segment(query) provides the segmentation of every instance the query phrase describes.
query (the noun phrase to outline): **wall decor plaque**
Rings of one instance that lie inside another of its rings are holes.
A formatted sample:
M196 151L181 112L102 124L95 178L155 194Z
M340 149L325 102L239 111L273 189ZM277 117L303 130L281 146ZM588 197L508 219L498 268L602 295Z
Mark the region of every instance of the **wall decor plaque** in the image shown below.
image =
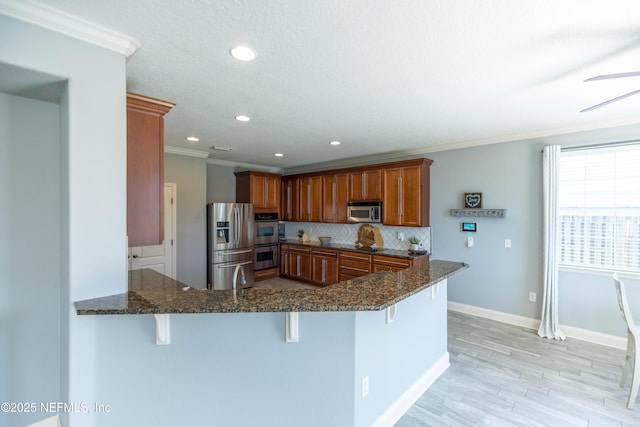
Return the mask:
M464 209L482 209L482 192L468 192L464 194Z

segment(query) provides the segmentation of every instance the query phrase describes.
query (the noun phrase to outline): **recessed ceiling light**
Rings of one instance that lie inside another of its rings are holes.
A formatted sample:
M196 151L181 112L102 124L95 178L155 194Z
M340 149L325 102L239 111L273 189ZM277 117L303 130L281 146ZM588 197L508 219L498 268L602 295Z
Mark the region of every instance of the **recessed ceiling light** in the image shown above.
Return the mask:
M282 157L285 155L282 153L275 153L274 156L278 157Z
M330 144L331 145L332 145L336 146L341 144L341 142L339 141L333 140L335 141L331 141Z
M190 142L198 142L199 140L199 138L195 137L187 137L186 140Z
M237 115L239 116L235 116L235 119L242 122L247 122L251 120L251 118L245 115Z
M236 46L229 51L232 56L237 59L241 61L251 61L255 59L256 55L255 51L248 47L244 46Z

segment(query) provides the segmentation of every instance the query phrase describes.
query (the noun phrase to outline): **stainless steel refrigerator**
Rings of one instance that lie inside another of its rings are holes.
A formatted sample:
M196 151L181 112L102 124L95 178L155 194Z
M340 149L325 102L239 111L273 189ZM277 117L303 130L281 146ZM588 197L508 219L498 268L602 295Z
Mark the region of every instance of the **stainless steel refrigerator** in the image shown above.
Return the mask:
M216 290L235 289L250 287L254 284L254 215L253 204L247 203L208 203L207 208L207 288Z

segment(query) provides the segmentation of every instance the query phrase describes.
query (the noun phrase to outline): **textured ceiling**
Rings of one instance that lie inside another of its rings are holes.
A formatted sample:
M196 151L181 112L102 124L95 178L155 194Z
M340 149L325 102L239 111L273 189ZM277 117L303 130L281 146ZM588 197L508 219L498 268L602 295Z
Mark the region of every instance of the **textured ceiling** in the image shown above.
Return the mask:
M586 83L582 81L594 75L640 70L640 9L636 0L620 1L550 0L413 0L395 1L349 0L222 0L216 1L200 0L42 0L48 5L135 38L141 47L127 63L128 90L178 103L166 118L166 146L205 151L212 145L233 148L231 152L210 152L213 159L285 168L400 151L416 152L561 134L640 122L640 94L589 113L578 113L583 108L640 88L640 77ZM227 51L236 44L247 44L257 51L257 60L246 64L233 59ZM237 114L247 114L253 119L246 124L233 120ZM200 143L187 143L186 136L199 136ZM329 147L329 140L343 141L339 147ZM283 158L274 157L275 152L285 153Z

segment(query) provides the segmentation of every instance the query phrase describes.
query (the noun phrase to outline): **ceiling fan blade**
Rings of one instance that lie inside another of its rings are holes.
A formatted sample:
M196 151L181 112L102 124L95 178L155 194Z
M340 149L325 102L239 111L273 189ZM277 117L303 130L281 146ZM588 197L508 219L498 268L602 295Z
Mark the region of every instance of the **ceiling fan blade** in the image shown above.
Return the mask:
M610 99L601 103L582 110L579 112L585 112L593 110L604 106L623 99L639 93L640 93L640 89L633 91L617 97L612 99Z
M616 73L612 74L608 74L592 77L585 80L583 81L586 82L609 79L622 78L627 77L640 76L640 71L632 71L634 72Z

